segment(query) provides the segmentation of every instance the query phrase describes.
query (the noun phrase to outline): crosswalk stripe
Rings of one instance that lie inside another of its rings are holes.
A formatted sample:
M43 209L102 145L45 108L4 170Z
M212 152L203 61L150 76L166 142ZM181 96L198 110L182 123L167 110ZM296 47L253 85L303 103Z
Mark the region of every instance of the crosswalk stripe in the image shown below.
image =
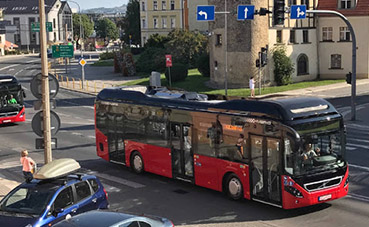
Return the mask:
M136 189L145 187L146 186L132 181L130 181L125 179L112 176L107 174L99 173L93 171L89 171L88 174L92 174L104 179L118 183L124 185L131 187Z

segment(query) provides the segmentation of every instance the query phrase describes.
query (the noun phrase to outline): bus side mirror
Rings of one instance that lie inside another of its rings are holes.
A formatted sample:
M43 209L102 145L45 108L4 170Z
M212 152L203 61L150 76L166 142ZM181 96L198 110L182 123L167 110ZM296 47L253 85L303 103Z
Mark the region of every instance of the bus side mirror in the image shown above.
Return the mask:
M22 90L23 96L25 98L26 98L26 94L24 90Z

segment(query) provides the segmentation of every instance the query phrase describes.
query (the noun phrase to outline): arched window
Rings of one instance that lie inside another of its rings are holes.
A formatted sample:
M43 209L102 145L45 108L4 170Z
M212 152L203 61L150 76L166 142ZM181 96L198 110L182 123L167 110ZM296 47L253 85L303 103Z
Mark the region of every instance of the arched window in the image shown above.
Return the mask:
M308 57L304 54L302 54L298 57L297 62L297 75L304 75L309 74Z

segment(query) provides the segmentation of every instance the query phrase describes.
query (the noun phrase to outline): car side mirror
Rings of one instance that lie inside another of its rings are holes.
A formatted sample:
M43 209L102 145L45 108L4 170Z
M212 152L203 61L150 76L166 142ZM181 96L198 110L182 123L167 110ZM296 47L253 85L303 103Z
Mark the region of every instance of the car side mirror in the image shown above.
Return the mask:
M64 212L64 209L62 208L56 208L52 213L53 216L56 217L57 217L58 214Z

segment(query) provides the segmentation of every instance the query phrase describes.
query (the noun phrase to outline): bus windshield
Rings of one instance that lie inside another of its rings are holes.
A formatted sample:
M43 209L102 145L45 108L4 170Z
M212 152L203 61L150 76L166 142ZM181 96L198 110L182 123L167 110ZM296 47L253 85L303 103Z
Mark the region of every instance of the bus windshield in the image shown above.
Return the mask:
M344 145L341 132L330 132L332 133L320 134L309 134L302 136L301 142L299 145L295 146L295 150L292 148L290 140L285 140L286 149L285 154L285 170L289 173L293 175L297 175L312 174L317 172L326 171L332 170L345 165L344 156Z

